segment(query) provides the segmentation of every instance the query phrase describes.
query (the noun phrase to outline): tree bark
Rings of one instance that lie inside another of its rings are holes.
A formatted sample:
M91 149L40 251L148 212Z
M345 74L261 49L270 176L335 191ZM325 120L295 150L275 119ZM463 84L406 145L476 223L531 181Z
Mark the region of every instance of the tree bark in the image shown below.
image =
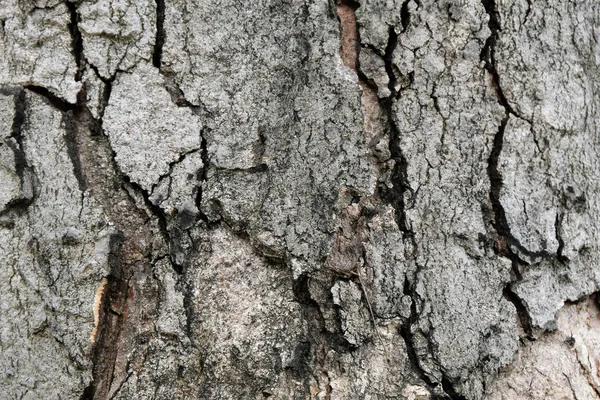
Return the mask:
M466 0L462 1L404 0L278 0L247 2L204 0L3 0L0 6L0 356L0 398L13 399L579 399L600 399L600 310L595 293L599 289L600 163L599 107L600 5L597 1Z

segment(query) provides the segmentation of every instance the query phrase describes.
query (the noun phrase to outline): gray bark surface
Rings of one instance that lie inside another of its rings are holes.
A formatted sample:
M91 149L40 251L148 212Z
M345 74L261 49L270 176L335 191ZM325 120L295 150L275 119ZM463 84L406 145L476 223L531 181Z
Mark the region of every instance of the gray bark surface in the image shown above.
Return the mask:
M600 399L600 310L595 293L600 289L600 137L598 129L600 98L600 4L596 1L450 0L339 0L261 0L250 3L216 0L2 0L0 10L0 399L19 399L587 399Z

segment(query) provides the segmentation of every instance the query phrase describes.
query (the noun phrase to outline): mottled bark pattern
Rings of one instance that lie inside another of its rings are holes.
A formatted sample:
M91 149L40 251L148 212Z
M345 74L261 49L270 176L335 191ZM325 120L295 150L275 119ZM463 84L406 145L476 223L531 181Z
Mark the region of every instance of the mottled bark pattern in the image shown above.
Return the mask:
M600 170L599 101L600 7L597 1L403 0L259 0L252 2L204 0L3 0L0 9L0 399L498 399L600 399L600 312L596 293L600 286Z

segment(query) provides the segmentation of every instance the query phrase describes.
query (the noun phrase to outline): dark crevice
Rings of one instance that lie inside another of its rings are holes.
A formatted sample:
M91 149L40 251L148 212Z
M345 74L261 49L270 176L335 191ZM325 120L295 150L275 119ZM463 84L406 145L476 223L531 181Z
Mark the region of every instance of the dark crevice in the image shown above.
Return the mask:
M296 380L301 380L305 388L309 389L311 381L314 376L311 370L327 374L326 361L327 355L331 349L340 354L352 352L354 348L345 339L339 325L341 323L337 317L338 327L334 333L327 330L325 320L319 303L311 297L309 287L312 278L308 274L303 274L293 281L292 287L295 300L300 304L302 319L306 321L308 328L306 338L301 346L297 355L295 351L293 364L290 371ZM329 307L333 307L333 299L328 297L327 302ZM328 285L324 282L319 282L318 285ZM331 392L331 387L327 387L327 392Z
M83 62L83 41L81 33L79 29L78 25L80 21L80 17L77 11L77 8L75 4L69 1L65 1L65 5L66 5L69 11L70 15L70 20L68 27L71 37L71 43L72 53L75 59L76 64L77 68L77 72L75 78L76 81L81 81L83 72L82 64Z
M177 263L176 257L173 254L173 248L177 246L178 240L182 232L177 227L172 224L168 224L167 217L163 209L157 205L154 204L150 199L150 194L138 184L130 179L127 175L121 173L123 182L143 197L145 207L151 212L151 214L155 217L162 236L168 242L170 249L170 260L176 273L182 274L184 269L182 264Z
M77 152L78 152L75 136L75 130L73 118L73 111L63 113L63 121L65 125L65 140L67 151L73 167L73 171L79 186L80 191L84 193L87 188L87 184L84 177L80 160Z
M404 0L401 7L401 13L400 11L402 29L401 33L407 32L406 31L410 23L410 12L408 8L408 4L410 0Z
M500 200L500 194L503 184L503 178L498 168L500 155L502 150L505 130L511 115L531 123L531 122L518 115L510 105L500 85L500 78L496 68L495 53L495 45L501 29L499 14L494 0L482 0L482 4L489 16L488 24L491 34L487 39L480 55L480 59L485 63L485 67L492 78L492 85L499 103L505 110L505 114L501 121L493 142L493 146L489 157L487 170L490 183L490 197L494 216L492 224L499 237L495 250L499 254L507 257L513 261L521 264L525 263L518 254L526 256L534 262L540 259L565 261L561 254L555 254L545 251L531 251L524 247L511 233L504 209Z
M383 58L386 72L389 80L388 84L388 88L390 91L390 98L394 98L396 95L396 76L394 72L393 61L393 53L397 46L398 40L398 36L395 30L395 26L388 26L388 42L386 46L385 53Z
M112 90L112 81L107 81L104 86L102 94L101 105L98 115L99 125L102 126L104 114L106 107L108 106Z
M388 88L391 94L385 98L379 98L379 106L382 113L383 121L389 140L390 161L393 161L388 181L379 181L378 190L381 199L392 206L395 211L396 222L409 248L406 255L408 259L415 259L416 244L414 234L407 218L406 211L409 207L406 203L406 197L413 198L415 194L410 186L408 179L408 162L401 148L401 134L394 120L394 102L401 94L402 87L406 87L406 83L397 91L398 79L394 69L393 57L398 41L398 35L393 25L388 27L388 42L382 57L388 78ZM424 384L428 386L433 398L449 398L459 400L463 398L456 394L451 386L442 388L439 382L421 367L420 359L412 330L420 316L417 305L419 296L416 290L416 282L420 269L419 265L410 279L406 276L402 293L411 297L411 310L410 317L406 319L400 327L399 332L406 345L408 357L412 367ZM363 85L377 92L377 86L363 74L358 63L358 53L361 47L360 38L357 36L356 71L360 81ZM402 33L406 30L410 22L410 16L408 10L408 1L404 1L401 11ZM352 9L356 10L359 5L354 3L348 3ZM408 75L408 84L412 83L414 76ZM376 53L382 55L377 50L373 49ZM450 382L445 377L444 382ZM356 22L355 17L350 19Z
M407 170L408 164L400 145L400 133L394 120L394 100L396 97L396 77L393 70L393 53L397 45L397 35L393 26L390 26L388 30L388 41L383 59L386 71L389 79L388 88L390 91L390 96L379 100L381 110L385 117L386 127L387 133L389 137L389 150L394 163L390 174L391 188L384 182L380 182L380 191L382 199L392 206L395 210L396 217L396 221L405 238L412 238L414 235L408 223L406 216L406 210L405 197L408 190L413 195L412 190L409 184Z
M442 387L444 391L451 400L466 400L466 398L455 391L453 382L448 378L446 376L442 376Z
M528 312L525 306L523 301L517 294L513 292L509 284L507 284L504 289L503 292L505 299L512 303L516 309L518 318L522 328L528 339L533 339L533 326L531 317Z
M524 263L520 260L511 260L511 269L514 275L514 278L517 282L522 280L523 279L521 269L520 270L521 267Z
M491 32L490 36L488 37L480 54L480 59L484 62L485 68L491 76L493 88L497 96L499 103L505 108L506 112L516 116L516 114L508 102L502 90L500 83L500 78L496 68L495 51L495 46L498 39L501 28L500 23L500 17L496 7L495 0L482 0L482 3L489 17L488 26Z
M405 197L408 191L412 197L414 194L408 182L408 163L400 147L400 133L393 119L392 101L388 98L381 102L382 107L386 114L388 121L388 125L387 129L390 140L389 147L391 158L394 163L390 178L393 187L386 186L385 182L380 182L381 198L395 209L396 222L405 239L409 238L413 238L414 234L407 220L406 211Z
M23 142L22 131L26 122L26 107L25 92L22 90L18 90L14 95L14 116L11 128L11 137L16 141L17 148L12 148L15 160L15 170L20 179L22 188L26 184L25 180L26 180L25 172L27 168L27 163L24 150Z
M85 388L82 394L79 399L80 400L94 400L95 387L94 386L93 381L91 381L89 385Z
M524 18L522 25L525 25L527 22L532 11L533 5L533 0L527 0L528 5Z
M162 181L164 179L171 176L173 172L175 166L184 161L188 155L196 153L202 149L200 148L197 148L181 153L177 159L169 163L169 167L167 172L163 174L157 179L157 183L153 184L149 194L153 194L156 188Z
M164 78L164 87L167 91L171 97L171 101L178 107L186 107L190 109L194 115L201 117L204 116L211 116L211 114L208 110L206 106L199 100L199 105L194 104L187 100L184 93L179 86L175 78L173 73L163 70L159 71Z
M196 347L194 335L194 325L196 321L196 317L194 313L194 303L193 284L182 279L178 281L176 288L182 293L183 297L183 306L186 318L184 331L189 340L192 347Z
M34 196L33 175L26 159L22 133L27 121L26 114L26 107L27 107L24 90L19 87L0 88L0 93L13 96L14 112L10 138L6 138L0 145L4 144L8 146L13 153L15 170L16 175L19 177L21 191L19 197L11 199L4 207L4 209L0 214L0 216L6 213L10 210L20 213L26 210L33 200ZM8 227L13 224L7 220L2 223L8 223Z
M557 260L563 263L569 262L569 259L563 255L563 252L565 244L561 234L561 228L564 215L557 213L555 221L555 234L558 245L556 256Z
M126 308L127 300L129 296L129 282L132 272L125 268L121 258L122 248L126 238L121 233L110 236L110 251L108 260L111 273L107 278L107 286L102 297L97 337L92 351L92 381L85 389L80 399L106 398L114 379L114 370L118 351L116 345L121 335L124 322L123 312Z
M15 111L13 122L11 128L11 135L19 144L20 149L23 150L22 135L22 131L26 121L26 107L25 92L19 87L14 94L14 113Z
M396 213L396 221L405 238L412 238L414 234L407 220L405 198L407 191L414 195L408 181L408 174L407 170L408 164L400 145L400 132L396 125L394 118L394 100L396 96L396 79L393 69L392 57L397 44L397 35L393 26L389 26L389 37L384 56L385 67L389 80L388 88L392 94L388 97L380 100L380 107L385 116L387 128L387 133L389 137L389 150L394 164L391 173L390 180L393 187L389 187L383 182L380 183L381 196L383 200L392 205Z
M417 353L413 335L411 331L412 325L416 323L418 318L418 313L416 309L416 305L413 298L411 305L411 316L399 327L399 332L405 343L408 357L411 365L418 375L421 380L427 385L430 392L434 393L439 385L421 366L418 354ZM405 288L410 285L406 279L405 281ZM411 292L409 289L409 295Z
M512 250L507 242L512 237L504 209L500 201L500 194L503 184L503 180L500 172L498 169L499 158L502 150L504 133L510 115L506 113L501 122L497 132L494 138L492 149L488 161L487 171L490 182L490 198L492 205L494 216L492 224L495 230L500 237L496 249L498 253L513 259Z
M309 285L312 278L306 274L301 274L293 283L292 287L295 299L303 308L304 319L309 322L309 336L311 341L317 345L314 347L324 346L328 349L332 349L341 354L346 353L353 352L357 347L349 343L344 336L342 332L340 317L335 318L337 325L336 332L331 332L327 329L324 317L319 302L312 298L310 294ZM339 307L334 305L330 289L325 291L329 297L326 300L329 307L333 307L339 311ZM333 280L327 283L318 281L317 285L325 285L329 287L333 286Z
M165 14L165 0L156 0L156 31L155 42L152 57L153 66L159 69L161 68L163 46L165 41L165 35L166 35L164 26Z
M78 180L90 195L98 201L117 233L111 235L108 262L110 270L106 285L101 293L98 324L91 358L92 366L92 381L83 391L79 399L87 400L107 398L114 380L119 378L120 370L116 368L119 352L127 351L128 340L123 340L122 335L126 323L137 324L144 322L127 313L128 305L133 298L135 289L130 284L133 275L148 275L152 267L154 246L153 233L154 224L149 224L148 211L139 208L127 189L135 190L134 185L128 183L114 158L114 154L109 141L102 131L101 121L93 117L86 104L85 85L78 97L78 105L74 106L50 98L49 101L62 111L65 124L67 147ZM136 302L138 306L152 303L141 293L136 292ZM161 220L152 219L162 234ZM144 197L145 205L150 209L149 213L155 212Z
M502 151L505 130L510 116L510 111L507 110L501 122L497 132L494 138L492 149L489 157L487 171L490 182L490 199L494 215L492 225L499 236L495 249L496 253L506 257L517 263L522 264L526 263L519 255L519 254L529 257L532 261L541 260L557 260L562 262L567 261L561 254L554 254L544 250L538 251L531 251L526 248L512 235L505 211L501 201L501 192L503 185L503 178L498 168L499 164L500 155ZM562 252L560 245L561 239L557 236L559 240L559 250Z
M51 92L47 88L35 85L25 85L24 88L29 90L34 93L38 94L45 98L53 107L62 112L73 111L77 109L77 105L68 102L62 99Z
M255 173L259 173L268 171L268 165L265 163L261 163L261 164L246 168L216 168L223 171L232 172L240 172Z
M199 217L204 223L210 226L210 221L208 217L202 210L203 189L202 185L206 182L207 176L207 172L209 164L209 159L208 154L207 143L203 130L200 134L201 138L201 147L200 151L202 163L202 168L197 171L197 178L198 184L195 201L196 208L198 209Z
M405 198L408 192L413 198L414 194L408 182L408 162L402 151L400 144L400 132L394 120L394 100L401 94L396 90L397 78L394 72L393 57L398 41L398 35L394 26L388 26L388 42L382 56L388 80L389 97L378 99L383 118L382 122L389 138L389 150L393 163L388 182L380 181L378 190L382 200L394 207L396 222L405 240L409 241L412 254L406 254L410 258L414 258L415 244L414 233L407 220ZM411 297L411 316L405 320L399 329L399 333L404 340L411 366L421 379L428 387L435 399L440 392L439 383L426 372L421 366L418 353L411 330L413 325L418 322L419 314L417 307L418 295L414 284L406 276L402 293ZM357 36L357 44L356 61L349 64L356 64L356 72L361 83L377 93L377 87L375 83L367 78L362 72L358 63L360 47L360 37ZM407 0L403 4L401 11L402 33L407 29L410 19ZM355 10L360 5L350 2L348 6ZM418 275L418 268L412 277L415 282ZM370 47L374 52L381 55L378 49ZM356 23L355 17L349 19ZM295 295L300 299L300 294Z

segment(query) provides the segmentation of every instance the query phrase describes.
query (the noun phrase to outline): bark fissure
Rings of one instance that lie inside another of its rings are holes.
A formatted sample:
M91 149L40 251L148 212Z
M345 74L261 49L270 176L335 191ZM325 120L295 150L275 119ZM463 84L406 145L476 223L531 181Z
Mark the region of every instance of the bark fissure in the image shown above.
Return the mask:
M521 244L512 233L506 216L506 212L501 202L501 193L503 186L503 178L499 168L499 162L503 146L506 127L511 116L522 119L533 126L533 122L517 114L510 105L500 85L500 77L496 68L495 47L501 28L497 6L494 0L481 0L489 16L489 27L492 33L487 40L481 54L481 58L485 63L485 67L492 78L492 85L498 99L499 104L504 108L505 112L497 132L494 138L492 149L488 161L488 175L490 182L490 198L494 216L492 225L499 237L495 249L498 255L509 258L512 263L513 281L519 282L523 279L520 267L530 264L523 260L521 255L528 257L534 262L541 260L557 261L563 263L568 261L562 254L564 243L560 235L560 229L561 217L557 214L555 225L555 234L559 245L556 254L545 251L531 251ZM518 320L525 337L534 340L532 318L524 301L512 289L512 283L507 283L503 291L505 299L512 303L517 313Z
M80 400L107 399L114 377L115 365L118 353L118 344L123 328L128 298L130 294L129 283L132 272L122 264L121 258L125 239L123 235L117 234L111 237L111 253L109 257L109 264L112 272L107 278L107 286L101 300L100 316L97 335L92 354L92 381L84 390Z
M522 299L511 289L511 285L507 284L503 290L503 294L506 300L507 300L513 304L517 312L517 316L519 320L522 329L527 338L532 340L534 339L533 332L533 325L532 320Z
M169 163L168 172L160 175L156 182L152 186L152 187L149 191L150 196L159 184L166 178L171 176L175 167L176 166L185 160L188 155L196 153L202 150L200 146L200 148L195 148L181 153L177 159Z
M158 223L162 237L168 242L170 248L169 257L175 271L180 275L183 271L183 265L178 264L173 254L172 247L176 245L177 240L174 234L173 229L169 229L169 226L166 214L163 209L151 201L149 192L133 181L127 175L123 174L122 175L123 182L127 184L128 186L142 197L146 208L155 218ZM135 203L134 199L130 200Z
M582 397L586 373L593 384L594 355L587 350L595 341L597 306L556 309L568 298L596 291L593 266L598 254L596 158L599 146L593 134L597 102L589 83L594 52L595 0L547 4L524 0L509 8L497 0L484 0L462 6L408 0L364 3L358 0L337 0L328 3L240 4L155 0L146 3L59 0L8 4L0 23L0 51L4 56L0 90L0 182L0 243L5 297L2 308L4 357L0 392L16 398L23 395L100 400L127 398L263 397L472 399L527 396L530 377L565 384L546 393ZM547 364L548 354L562 359L556 366Z
M423 382L427 384L431 392L435 393L435 389L440 384L434 380L421 366L418 354L417 353L413 335L411 330L413 325L417 322L418 316L418 312L416 308L416 303L413 296L415 295L414 290L410 287L412 286L408 277L405 277L403 292L406 295L411 297L411 312L409 317L400 327L399 332L405 343L407 351L407 355L411 364L416 371Z
M327 329L325 320L319 302L311 297L309 286L311 279L316 279L310 277L306 274L303 274L294 280L292 288L295 300L302 306L302 318L308 322L308 331L309 343L311 347L307 353L310 357L304 362L311 362L324 373L328 374L325 365L328 351L333 350L339 353L350 353L356 348L348 342L343 335L341 325L341 320L338 313L336 320L337 325L337 332L331 332ZM330 277L324 282L315 280L313 284L320 285L332 286L333 282ZM333 306L333 299L329 291L327 302L329 306ZM332 389L328 384L326 390L328 394L331 394ZM339 309L336 305L336 311L339 313Z
M76 5L70 1L66 0L65 2L70 14L70 20L68 27L71 37L71 43L72 53L75 59L77 70L75 77L75 81L81 81L83 72L83 64L84 60L83 51L83 39L78 25L80 20Z
M84 177L80 160L77 154L77 148L75 139L75 135L73 123L72 113L63 113L63 122L65 126L65 141L68 155L70 159L73 166L73 171L79 186L79 188L82 193L86 191L87 187L87 184Z
M564 246L565 246L564 240L561 233L561 228L564 215L560 213L557 213L555 221L555 236L558 243L558 249L557 247L556 257L558 261L565 263L569 261L568 258L563 255Z
M394 26L388 26L388 41L383 56L379 53L384 62L385 70L388 76L388 88L391 94L385 98L377 97L382 117L382 124L389 138L390 160L392 164L388 183L382 180L378 184L378 196L395 210L396 223L402 234L404 241L408 244L406 254L409 260L417 261L415 252L417 247L413 230L408 221L406 212L408 208L406 201L407 194L412 199L415 195L408 180L408 162L401 148L401 134L394 120L394 109L395 101L401 94L401 90L396 90L397 78L394 72L393 55L398 43L398 35ZM416 283L421 267L414 263L417 267L411 277L405 276L404 294L411 297L411 309L410 316L399 326L399 333L405 343L409 360L413 369L435 397L446 396L452 399L460 400L464 398L455 393L449 379L441 371L443 378L441 383L431 376L421 367L420 359L414 340L412 329L419 319L419 312L417 308L419 296L416 290ZM342 57L346 65L356 72L363 90L373 90L377 93L377 85L371 80L367 79L364 73L360 70L359 55L361 44L355 15L355 11L360 5L353 2L338 2L338 14L341 3L343 13L351 13L350 17L340 15L343 36L350 30L350 40L342 36ZM403 28L402 32L407 29L411 18L408 12L408 1L405 1L402 24ZM348 28L349 23L354 24L354 30ZM352 55L353 59L348 59L348 55ZM349 43L353 47L348 50ZM441 394L440 385L444 391Z
M152 57L152 62L154 66L160 70L161 66L162 56L162 51L165 40L165 36L166 34L164 26L165 14L165 0L156 0L156 27L155 42Z
M508 102L500 84L500 77L496 69L495 52L495 45L501 29L498 11L494 0L481 0L490 18L488 24L491 34L488 38L480 55L481 59L485 63L485 67L492 78L492 85L498 99L499 104L505 109L505 114L501 121L493 142L493 146L488 161L488 175L490 182L490 198L494 214L494 220L492 224L499 236L498 244L496 249L498 253L522 264L528 264L519 257L520 253L534 260L557 260L561 262L567 261L562 255L561 239L557 236L559 247L558 253L551 253L544 250L536 251L529 250L518 241L511 232L504 208L501 202L501 193L503 185L503 179L498 167L503 145L505 129L511 116L522 119L532 125L532 122L517 114Z
M209 162L207 143L203 131L201 131L201 142L200 153L203 166L197 171L197 175L196 177L198 184L195 200L195 204L199 214L199 218L208 226L210 226L210 221L208 217L202 210L203 189L202 185L206 182L207 178L207 173Z
M21 190L21 196L10 201L5 206L5 208L1 214L5 214L7 211L12 209L21 210L25 209L33 200L35 194L32 179L32 175L25 154L22 133L27 121L26 112L26 108L25 91L18 87L13 88L0 88L0 93L13 96L14 106L14 115L12 123L10 137L15 141L5 140L4 143L9 146L13 153L15 170L20 182Z
M410 0L404 0L401 7L401 13L400 11L401 19L402 30L401 33L407 32L406 31L410 23L410 19L411 17L410 12L408 8L408 4Z

